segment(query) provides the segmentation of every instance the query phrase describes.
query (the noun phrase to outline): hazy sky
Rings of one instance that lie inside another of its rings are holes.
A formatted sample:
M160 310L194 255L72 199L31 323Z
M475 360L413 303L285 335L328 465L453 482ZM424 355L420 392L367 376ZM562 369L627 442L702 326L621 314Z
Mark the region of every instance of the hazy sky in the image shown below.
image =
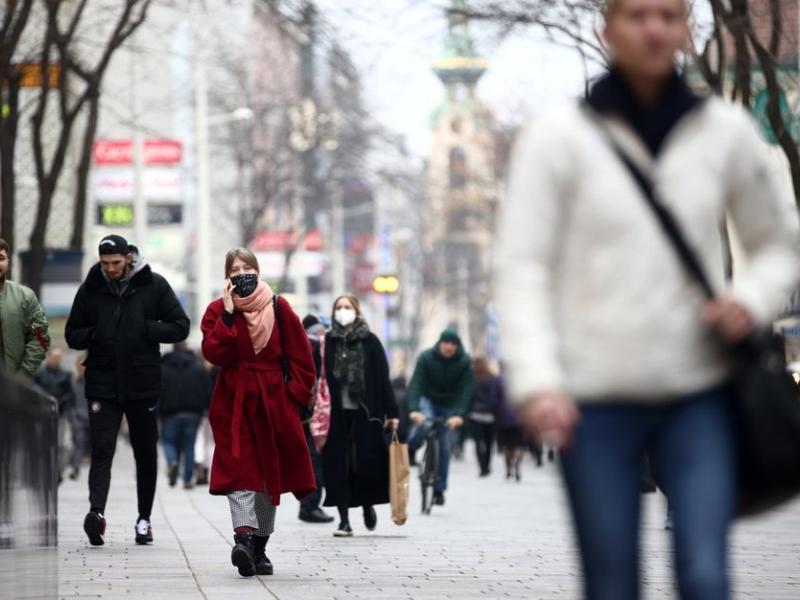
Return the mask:
M411 150L420 155L426 155L429 143L428 125L430 116L443 98L443 87L431 70L431 62L440 55L447 24L443 9L449 3L445 0L382 0L378 2L367 0L318 0L321 11L334 28L343 46L349 50L364 76L364 86L369 106L380 121L395 131L406 136ZM545 40L543 34L535 30L521 30L504 40L486 24L475 23L472 27L481 53L489 60L490 68L480 83L479 96L494 110L497 117L504 122L521 121L526 116L579 93L583 87L583 66L575 51L557 46Z

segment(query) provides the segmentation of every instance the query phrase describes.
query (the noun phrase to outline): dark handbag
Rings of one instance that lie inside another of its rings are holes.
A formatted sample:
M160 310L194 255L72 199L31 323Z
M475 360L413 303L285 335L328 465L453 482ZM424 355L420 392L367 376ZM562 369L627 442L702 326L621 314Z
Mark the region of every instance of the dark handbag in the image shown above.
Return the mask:
M278 295L274 294L272 299L275 318L275 322L277 326L280 339L280 347L281 355L280 360L283 379L284 384L288 384L292 379L289 360L284 345L283 331L281 325L280 313L279 308ZM309 422L313 415L313 405L308 407L304 406L299 407L300 418L303 423Z
M800 493L800 397L793 379L787 372L782 340L767 329L730 348L734 360L735 372L733 379L733 416L737 443L738 475L737 515L742 516L754 515L780 505ZM706 298L713 300L716 295L702 265L686 239L679 224L667 207L659 198L652 182L616 142L595 113L590 114L637 185L685 268L701 287Z

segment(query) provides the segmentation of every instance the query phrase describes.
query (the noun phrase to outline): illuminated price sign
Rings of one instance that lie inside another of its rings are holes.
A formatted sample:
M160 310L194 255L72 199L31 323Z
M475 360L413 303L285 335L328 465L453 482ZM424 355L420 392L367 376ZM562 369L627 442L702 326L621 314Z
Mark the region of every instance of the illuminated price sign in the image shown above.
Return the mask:
M108 227L127 227L132 226L134 221L133 212L133 205L129 203L117 204L106 204L98 205L97 210L97 224Z

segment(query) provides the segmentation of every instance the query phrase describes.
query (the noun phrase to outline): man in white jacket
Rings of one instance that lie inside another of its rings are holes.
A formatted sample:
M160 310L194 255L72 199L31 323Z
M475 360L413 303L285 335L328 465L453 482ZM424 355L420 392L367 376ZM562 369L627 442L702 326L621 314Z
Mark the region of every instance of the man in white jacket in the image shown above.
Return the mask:
M687 10L682 0L611 0L607 10L605 36L613 55L613 69L593 86L585 104L574 103L532 124L518 139L499 234L498 297L511 390L528 431L563 449L563 467L581 551L588 600L634 600L639 597L638 551L639 485L641 459L647 452L673 508L677 580L682 599L728 599L727 531L734 512L735 455L727 386L732 370L723 340L735 343L775 317L798 281L797 221L783 181L747 113L716 98L695 97L675 69L675 57L688 41ZM659 197L675 217L719 293L718 300L706 303L701 289L683 267L634 178L612 148L609 136L653 183ZM726 285L721 224L729 214L750 260L731 286Z

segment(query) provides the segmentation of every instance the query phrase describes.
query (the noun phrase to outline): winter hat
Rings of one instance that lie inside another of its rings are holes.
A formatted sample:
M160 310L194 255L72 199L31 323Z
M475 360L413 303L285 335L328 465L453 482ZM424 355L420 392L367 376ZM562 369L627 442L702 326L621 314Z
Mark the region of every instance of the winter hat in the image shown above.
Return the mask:
M442 342L455 344L461 346L461 341L456 330L453 328L448 328L442 333L438 342L442 343Z
M99 245L99 254L104 255L119 254L126 255L130 253L130 248L127 241L121 236L113 234L107 236L102 239Z
M312 314L309 314L303 318L302 323L303 327L307 330L311 327L315 325L320 324L320 321L318 317Z
M326 327L320 322L319 318L314 315L308 314L302 321L303 326L306 331L309 335L319 336L324 335L326 331Z

